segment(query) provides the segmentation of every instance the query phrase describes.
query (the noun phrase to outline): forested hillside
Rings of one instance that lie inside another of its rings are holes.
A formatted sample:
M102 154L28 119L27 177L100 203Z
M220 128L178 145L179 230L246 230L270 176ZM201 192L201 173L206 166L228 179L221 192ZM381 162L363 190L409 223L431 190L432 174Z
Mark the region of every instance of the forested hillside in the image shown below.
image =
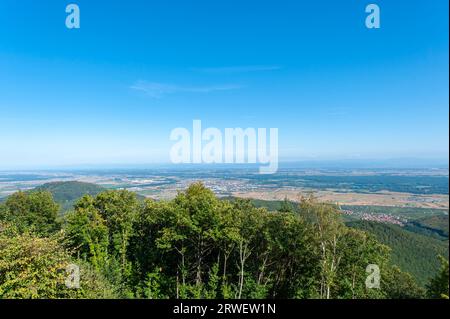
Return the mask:
M415 232L421 232L419 233L429 234L433 235L438 238L447 239L448 241L449 231L449 220L448 215L436 215L434 216L429 216L425 217L412 221L407 225L409 229Z
M369 233L345 226L335 206L317 202L314 198L304 198L294 213L289 202L284 204L278 212L270 212L263 208L257 208L248 200L221 200L200 183L195 183L169 201L139 200L134 193L123 190L107 190L95 195L83 195L62 219L56 217L60 208L48 191L19 192L9 197L0 207L0 298L276 298L448 298L448 261L442 259L442 269L437 271L426 292L411 276L392 265L390 249ZM79 289L70 289L64 284L65 270L69 264L77 264L81 270L81 285ZM365 269L371 264L379 266L381 278L380 288L371 288L366 285L368 274Z
M61 211L64 212L72 208L76 200L80 198L85 195L90 195L94 196L106 189L95 184L75 181L69 181L67 182L57 182L47 183L41 186L37 187L37 190L41 190L50 192L52 194L53 198L61 207Z
M425 285L429 280L438 270L440 266L439 260L436 256L440 255L448 257L449 250L448 241L439 240L431 237L411 232L403 228L396 225L387 224L368 221L357 221L346 224L350 227L360 229L368 232L372 234L382 243L388 246L392 249L391 256L392 263L399 266L403 270L413 275L421 285Z
M346 226L363 230L372 234L382 243L388 246L392 249L391 256L392 254L391 263L397 266L402 270L411 274L421 286L424 286L439 268L440 263L436 255L440 255L448 257L448 226L449 221L447 212L442 210L406 207L360 206L342 206L341 208L347 210L356 211L361 213L382 214L388 214L394 216L398 216L406 220L405 225L401 227L392 224L366 221L361 221L359 217L343 215ZM264 207L272 211L281 211L285 210L298 212L298 204L288 201L274 201L252 200L253 204L258 207Z

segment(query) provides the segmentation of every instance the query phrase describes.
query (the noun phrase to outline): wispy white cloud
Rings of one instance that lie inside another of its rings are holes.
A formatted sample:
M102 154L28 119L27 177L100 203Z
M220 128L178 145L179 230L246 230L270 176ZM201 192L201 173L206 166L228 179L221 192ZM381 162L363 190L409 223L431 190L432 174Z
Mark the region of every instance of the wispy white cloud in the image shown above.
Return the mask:
M247 65L245 66L232 66L218 67L196 68L192 68L192 70L200 72L209 73L220 73L222 74L239 73L260 72L265 71L272 71L281 69L283 67L276 65Z
M222 91L233 90L243 88L239 85L226 85L204 86L183 86L163 83L142 81L138 81L129 88L143 92L149 96L153 98L160 98L167 95L186 92L189 93L208 93L216 91Z

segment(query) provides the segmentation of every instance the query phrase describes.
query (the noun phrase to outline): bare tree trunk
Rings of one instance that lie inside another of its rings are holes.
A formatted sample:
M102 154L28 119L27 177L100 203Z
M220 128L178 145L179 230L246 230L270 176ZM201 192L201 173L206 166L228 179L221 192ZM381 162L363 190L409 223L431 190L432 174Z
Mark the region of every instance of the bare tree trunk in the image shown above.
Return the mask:
M176 284L176 299L179 299L179 276L178 271L177 269Z
M185 256L183 252L182 257L182 283L184 287L186 283L185 280Z
M352 286L352 299L355 299L355 281L356 281L355 277L356 273L355 275L355 270L353 266Z
M203 242L199 237L199 243L197 249L197 265L196 280L196 284L198 287L201 283L201 275L202 257L203 251L202 253L203 247ZM200 238L200 235L199 236Z
M260 285L262 281L264 274L265 269L268 257L267 255L266 255L263 261L262 267L261 268L260 273L258 277L258 285Z
M242 240L240 243L240 271L239 286L238 299L241 299L244 281L244 271L246 256L245 258L246 252L246 245L245 247Z
M224 259L223 274L223 278L227 278L226 277L227 263L228 257L225 253L224 255Z

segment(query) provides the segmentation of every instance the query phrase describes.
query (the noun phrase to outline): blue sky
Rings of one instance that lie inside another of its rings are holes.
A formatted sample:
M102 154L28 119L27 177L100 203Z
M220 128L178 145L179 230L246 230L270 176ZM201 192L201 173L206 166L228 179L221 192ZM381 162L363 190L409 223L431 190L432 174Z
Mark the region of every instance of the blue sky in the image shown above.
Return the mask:
M381 28L369 30L365 26L365 7L370 1L325 0L311 1L239 1L235 0L155 1L129 0L125 2L84 0L74 1L81 9L81 29L71 31L65 27L65 8L69 1L1 0L0 5L0 168L112 163L131 164L166 162L172 143L168 136L175 127L191 128L193 119L201 119L204 127L274 127L279 128L280 159L285 160L318 159L448 158L448 81L448 0L424 1L372 0L381 7Z

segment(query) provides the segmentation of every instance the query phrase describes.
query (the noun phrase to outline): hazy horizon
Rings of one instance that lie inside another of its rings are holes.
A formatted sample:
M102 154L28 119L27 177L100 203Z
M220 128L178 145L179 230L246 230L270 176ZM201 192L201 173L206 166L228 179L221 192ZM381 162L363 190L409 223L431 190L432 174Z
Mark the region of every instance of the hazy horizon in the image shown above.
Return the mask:
M313 160L309 159L293 160L281 160L279 163L279 169L295 168L304 169L327 169L331 168L354 169L449 169L449 159L441 158L401 158L375 159L371 159L321 159ZM168 162L161 162L157 163L90 163L63 165L42 165L20 166L0 166L0 172L28 170L32 171L47 170L53 171L60 170L67 170L90 169L94 170L109 169L156 169L160 168L169 169L197 169L201 168L212 169L220 169L233 167L238 168L256 168L258 164L182 164L175 164Z

